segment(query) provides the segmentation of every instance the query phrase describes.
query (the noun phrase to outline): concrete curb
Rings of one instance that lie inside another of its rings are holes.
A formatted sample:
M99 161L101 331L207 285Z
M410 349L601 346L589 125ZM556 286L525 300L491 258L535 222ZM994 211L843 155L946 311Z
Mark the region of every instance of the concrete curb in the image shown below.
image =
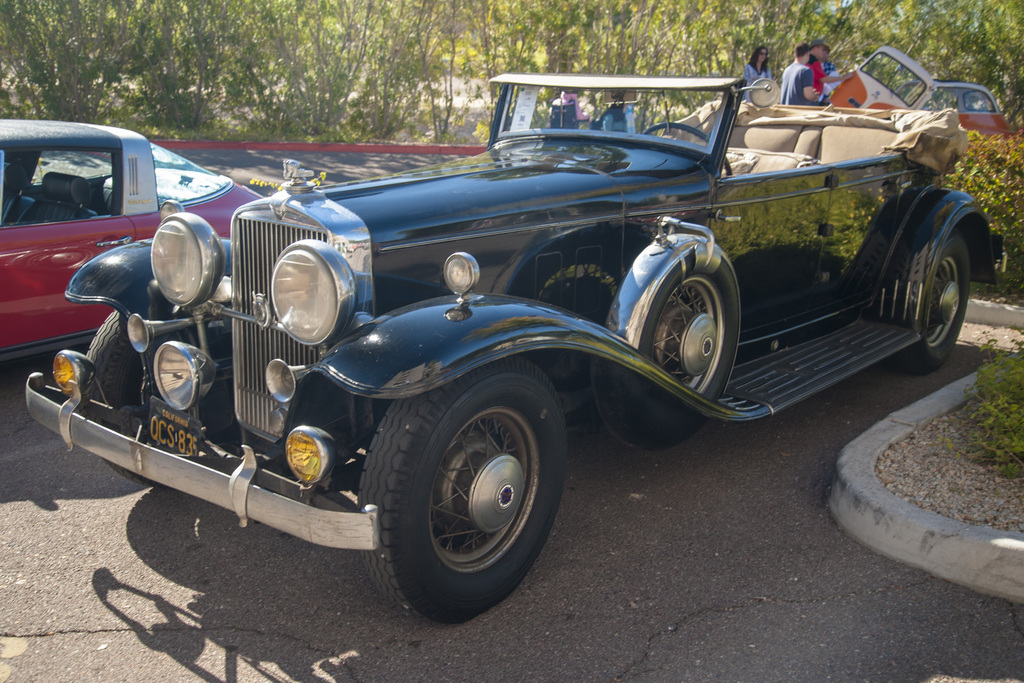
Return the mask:
M830 510L840 527L862 544L890 558L975 590L1017 602L1024 602L1024 534L998 531L956 521L917 507L893 495L876 479L875 468L878 458L889 444L904 438L937 417L955 408L964 401L964 390L976 381L972 374L907 407L893 413L846 446L839 456L829 499Z
M1024 326L1024 308L1013 306L982 301L972 299L967 303L966 322L1004 327L1017 326Z

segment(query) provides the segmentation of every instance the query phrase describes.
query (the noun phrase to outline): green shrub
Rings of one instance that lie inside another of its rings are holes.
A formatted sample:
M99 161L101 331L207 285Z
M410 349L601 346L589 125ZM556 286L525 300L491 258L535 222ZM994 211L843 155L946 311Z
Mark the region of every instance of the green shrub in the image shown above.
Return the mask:
M985 136L972 131L967 155L959 161L956 172L947 177L947 186L970 193L992 219L992 228L1004 236L1004 248L1009 258L1006 272L997 287L983 287L982 291L1007 297L1016 304L1024 300L1024 130L1010 136Z
M974 389L974 409L971 416L975 421L977 426L972 435L973 444L980 460L993 464L1005 477L1012 479L1024 474L1024 352L1024 340L1017 338L1014 342L1016 353L1000 350L996 351L993 359L979 368Z

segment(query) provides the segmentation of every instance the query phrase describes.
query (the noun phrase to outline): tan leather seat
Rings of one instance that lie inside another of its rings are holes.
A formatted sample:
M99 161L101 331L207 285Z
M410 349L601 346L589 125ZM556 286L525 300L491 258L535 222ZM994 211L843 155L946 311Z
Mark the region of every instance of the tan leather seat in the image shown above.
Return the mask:
M734 128L730 137L729 147L746 148L775 152L794 153L814 157L818 157L821 128L817 126L782 125L778 126L738 126Z
M819 157L824 164L891 153L884 150L885 146L891 144L897 136L896 132L881 129L835 126L830 126L823 129Z

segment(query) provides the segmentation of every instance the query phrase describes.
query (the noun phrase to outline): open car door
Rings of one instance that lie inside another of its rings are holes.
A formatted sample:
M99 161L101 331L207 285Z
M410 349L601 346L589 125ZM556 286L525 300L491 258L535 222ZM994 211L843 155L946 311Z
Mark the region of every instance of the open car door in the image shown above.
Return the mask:
M883 46L877 50L855 70L854 76L839 84L830 98L835 106L874 109L918 109L930 96L934 87L934 82L930 74L913 59L893 47Z

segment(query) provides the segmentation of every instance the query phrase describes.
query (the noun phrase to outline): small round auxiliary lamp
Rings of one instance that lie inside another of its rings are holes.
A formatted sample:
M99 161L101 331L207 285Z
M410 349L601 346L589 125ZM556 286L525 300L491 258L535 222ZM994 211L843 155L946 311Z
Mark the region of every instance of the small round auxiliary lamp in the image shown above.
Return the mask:
M463 305L469 301L472 289L477 285L480 275L479 265L473 256L464 252L457 252L450 255L444 264L443 273L446 284L451 291L458 295L458 304Z

